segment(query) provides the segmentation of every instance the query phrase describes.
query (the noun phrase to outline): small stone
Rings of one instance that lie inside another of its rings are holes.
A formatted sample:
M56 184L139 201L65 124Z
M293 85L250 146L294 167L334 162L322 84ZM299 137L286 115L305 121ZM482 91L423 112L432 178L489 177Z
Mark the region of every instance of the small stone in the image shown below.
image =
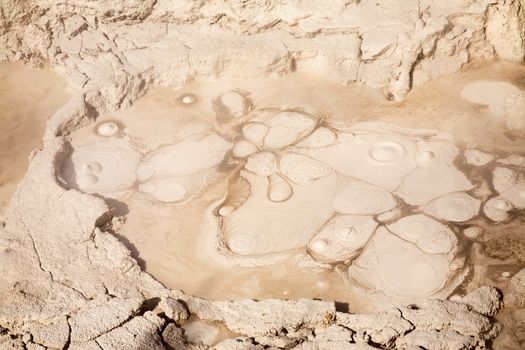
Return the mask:
M185 320L189 318L189 313L185 306L181 302L169 297L165 297L167 298L162 298L158 306L159 309L162 310L167 317L176 321Z

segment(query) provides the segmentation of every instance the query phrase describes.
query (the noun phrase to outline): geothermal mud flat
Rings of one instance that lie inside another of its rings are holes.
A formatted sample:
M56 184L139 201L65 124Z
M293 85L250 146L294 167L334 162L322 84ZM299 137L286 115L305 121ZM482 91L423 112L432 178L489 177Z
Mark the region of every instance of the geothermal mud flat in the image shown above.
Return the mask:
M519 289L523 259L520 211L524 206L525 180L522 129L514 123L525 110L515 107L524 96L521 83L525 66L498 62L490 64L473 64L464 72L440 78L418 89L402 103L385 101L377 92L361 87L344 87L311 75L301 74L260 81L197 81L177 89L161 88L149 93L131 108L105 114L64 137L63 149L54 163L53 180L64 189L89 194L104 201L109 210L97 220L94 234L108 240L112 234L122 241L142 267L167 287L182 289L188 294L215 300L233 300L275 298L295 300L314 298L336 301L349 312L377 313L377 320L392 317L402 324L407 311L399 311L403 304L426 303L429 298L451 298L450 306L441 301L439 307L457 307L477 293L489 303L478 312L492 317L499 306L500 293L482 286L495 285L510 299L500 316L509 337L519 336L521 300L514 289ZM182 348L186 342L213 345L221 340L246 334L246 330L231 324L201 322L218 320L213 316L189 316L186 306L205 301L167 290L160 299L152 298L153 311L176 320L181 329L174 325L165 328L164 340L177 336ZM454 331L459 338L441 340L444 347L479 343ZM317 328L327 328L337 311L330 305ZM294 339L259 340L278 346L288 346L298 341ZM354 327L363 325L368 316L353 315ZM402 348L405 341L427 344L405 337L395 343ZM125 275L134 264L124 263L119 268ZM16 247L15 241L7 240L6 254ZM106 254L114 259L115 247L110 246ZM362 330L363 341L368 339L369 328ZM342 348L357 339L349 335ZM486 330L477 329L488 337L496 335ZM391 344L396 336L392 336L381 341ZM439 339L434 337L425 341L432 345ZM96 310L111 299L96 303ZM130 256L122 246L117 251ZM340 320L351 315L339 313Z
M523 71L523 66L500 63L478 67L462 74L439 79L431 86L420 89L442 94L431 102L408 98L402 105L380 101L378 95L360 88L347 88L304 74L258 82L249 81L195 82L180 89L162 89L151 92L131 108L98 117L97 122L71 133L71 154L58 166L64 186L104 197L115 214L113 231L129 245L148 272L171 287L208 298L320 298L349 303L354 311L371 311L385 299L412 301L431 296L448 296L468 276L472 242L480 241L485 230L494 231L491 222L507 221L523 208L523 184L520 173L523 143L519 136L514 141L505 136L506 122L523 117L523 110L504 100L524 93L508 80L483 80L490 72L502 79ZM492 115L490 103L504 105L497 118ZM362 118L374 104L377 118ZM518 111L518 116L506 112L506 108ZM484 96L479 103L468 98ZM413 127L415 114L421 126ZM286 93L294 85L294 95ZM483 118L479 108L487 109ZM499 143L496 135L507 140ZM370 290L379 291L372 297Z
M109 8L104 2L2 4L2 61L47 62L66 79L71 98L68 103L60 80L43 70L33 79L47 82L40 88L27 85L28 68L1 67L6 88L1 101L12 108L0 120L11 131L2 137L2 179L9 182L0 188L3 202L0 232L0 347L27 349L248 349L281 348L314 349L393 348L461 349L489 347L515 349L523 347L525 293L523 219L525 203L525 79L522 7L518 1L437 3L337 2L321 7L309 2L236 5L126 1ZM30 154L26 175L24 160Z

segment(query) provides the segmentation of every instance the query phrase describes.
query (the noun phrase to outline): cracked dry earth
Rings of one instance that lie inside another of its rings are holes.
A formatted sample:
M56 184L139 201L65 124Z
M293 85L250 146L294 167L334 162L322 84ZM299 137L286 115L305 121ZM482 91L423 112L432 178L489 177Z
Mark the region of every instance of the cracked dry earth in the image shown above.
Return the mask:
M335 1L321 5L313 1L282 2L168 1L34 1L0 3L0 60L48 65L42 70L11 62L1 64L0 214L0 349L446 349L521 349L525 344L525 241L523 234L525 199L525 84L524 9L521 1L459 1L449 4L432 1Z

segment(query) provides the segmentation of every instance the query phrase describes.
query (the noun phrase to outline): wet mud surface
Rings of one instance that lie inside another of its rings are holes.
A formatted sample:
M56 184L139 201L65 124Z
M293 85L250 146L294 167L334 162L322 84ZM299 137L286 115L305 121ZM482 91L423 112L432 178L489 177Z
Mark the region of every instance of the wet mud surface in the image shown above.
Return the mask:
M63 167L64 184L106 198L115 214L113 230L134 251L143 268L168 286L211 299L270 298L322 298L350 304L357 311L381 308L388 304L432 296L450 296L455 289L461 294L487 282L503 285L523 265L520 232L523 165L518 163L525 147L522 130L510 128L503 115L494 117L489 104L473 103L463 96L467 86L481 82L503 82L523 90L524 66L499 63L472 66L461 74L445 77L415 89L403 103L385 101L376 93L361 87L345 87L303 74L273 80L249 81L193 82L180 89L158 88L129 109L102 116L95 125L71 134L73 153ZM508 169L516 178L510 200L494 188L493 173L497 167ZM516 159L508 164L500 159Z
M46 120L50 117L69 100L69 95L65 92L66 81L48 69L37 69L24 66L20 64L0 64L0 128L2 132L0 138L0 208L7 205L18 183L24 175L27 169L28 161L31 151L41 146L41 138L45 129Z

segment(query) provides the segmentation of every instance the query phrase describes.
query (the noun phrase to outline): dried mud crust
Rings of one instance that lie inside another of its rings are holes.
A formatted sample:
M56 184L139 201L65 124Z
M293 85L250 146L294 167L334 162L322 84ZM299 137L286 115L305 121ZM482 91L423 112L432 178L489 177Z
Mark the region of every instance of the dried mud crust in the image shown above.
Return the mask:
M356 82L381 89L388 98L402 99L413 86L445 74L456 72L465 64L475 59L489 59L495 57L521 62L525 57L524 34L525 12L520 1L460 1L444 4L438 1L421 2L415 0L394 2L385 0L366 2L340 0L321 5L314 1L288 2L268 1L263 4L256 1L234 2L222 0L210 3L203 1L172 2L168 0L154 1L56 1L35 0L22 2L2 1L0 49L0 60L49 61L60 74L66 77L74 92L88 92L88 102L99 109L114 109L127 106L150 87L157 85L180 85L191 78L261 78L286 74L295 71L314 71L332 80L346 84Z
M59 161L68 151L62 136L96 118L97 114L129 105L151 87L159 84L178 85L194 77L262 77L285 74L298 69L318 69L331 79L346 83L357 81L385 90L386 95L401 99L415 84L455 71L474 57L488 58L497 56L517 60L523 60L522 12L518 1L495 3L488 2L424 8L411 3L403 6L379 4L379 10L359 2L341 2L333 7L317 8L309 1L296 8L271 4L263 17L257 16L261 9L249 3L242 10L225 2L211 5L195 2L174 11L168 1L90 2L4 1L2 5L0 60L50 61L57 72L66 77L76 96L49 121L42 150L35 155L5 214L5 222L0 225L0 293L0 347L26 349L161 349L208 348L196 337L191 344L180 327L191 314L210 324L218 321L237 334L237 338L221 341L211 347L218 349L260 349L264 347L311 349L385 348L421 346L427 348L483 348L497 333L500 327L491 319L500 306L500 295L495 289L484 287L457 301L433 300L376 314L364 315L337 312L334 303L310 300L289 301L277 300L228 302L203 300L166 288L142 271L123 244L109 233L100 230L107 216L108 208L102 199L75 191L67 191L56 182ZM377 26L377 20L362 23L355 18L366 18L377 11L387 19L393 14L412 29L407 31L395 25ZM514 288L513 300L523 300L521 288ZM273 41L272 30L281 31L282 39ZM198 28L206 33L207 41L195 36ZM376 44L379 37L390 38L380 45ZM234 45L224 45L233 38L240 41ZM245 51L246 42L255 49Z

